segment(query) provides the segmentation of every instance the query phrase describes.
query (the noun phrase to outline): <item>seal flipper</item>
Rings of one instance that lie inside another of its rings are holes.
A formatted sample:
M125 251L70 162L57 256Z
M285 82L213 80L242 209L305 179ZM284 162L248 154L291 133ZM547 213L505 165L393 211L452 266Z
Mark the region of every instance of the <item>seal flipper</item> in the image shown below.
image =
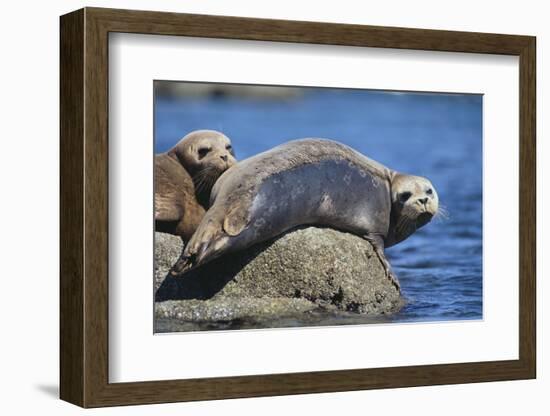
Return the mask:
M248 224L250 220L249 210L238 205L232 207L228 212L225 217L223 221L223 229L227 235L233 237L238 235L245 229Z
M377 256L383 267L387 277L400 293L400 284L396 276L393 272L390 264L385 255L384 250L384 242L381 236L377 235L372 235L368 234L363 236L364 239L370 242L373 247L374 251Z
M189 270L194 267L194 257L188 257L183 254L185 253L182 253L182 254L175 264L172 267L170 271L170 275L175 276L173 277L180 275L186 271Z
M185 248L177 262L173 266L169 273L173 276L178 276L200 265L201 264L207 262L204 260L210 257L208 250L210 245L210 241L206 241L198 244L198 249L190 251Z
M213 255L214 253L209 252L210 243L211 242L207 241L201 244L200 244L196 252L191 253L187 253L187 249L185 248L177 262L173 266L169 273L173 276L178 276L189 270L198 266L218 256L218 252L214 257ZM220 244L216 242L216 246L219 246ZM223 241L223 238L219 241Z
M193 268L210 261L216 258L223 253L228 241L228 237L221 225L210 217L205 217L189 242L186 246L178 260L171 269L170 274L174 276L178 276Z
M176 276L180 275L193 268L213 260L221 255L226 251L230 238L238 235L246 228L250 221L250 215L247 210L242 207L242 202L233 203L229 209L221 222L213 218L217 217L216 213L220 208L214 206L208 211L178 260L171 269L171 275Z
M203 263L208 254L208 249L210 245L211 241L215 237L209 238L203 231L200 226L193 237L183 250L181 255L177 262L173 266L170 272L171 275L176 276L180 275L193 268ZM197 234L203 235L203 238L197 238Z

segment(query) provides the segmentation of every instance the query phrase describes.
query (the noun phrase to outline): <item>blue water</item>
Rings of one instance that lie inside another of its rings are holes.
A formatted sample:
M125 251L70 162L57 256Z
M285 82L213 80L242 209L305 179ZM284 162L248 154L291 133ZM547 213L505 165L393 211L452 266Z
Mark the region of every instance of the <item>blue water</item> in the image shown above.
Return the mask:
M155 148L157 153L169 149L186 133L196 129L213 129L221 131L232 139L238 160L243 159L295 138L314 137L330 138L344 143L395 170L428 177L436 187L440 200L450 214L448 219L435 219L408 239L385 251L400 281L407 304L400 312L392 317L392 321L420 321L482 319L482 95L401 93L358 90L306 89L303 96L284 100L231 97L155 98Z

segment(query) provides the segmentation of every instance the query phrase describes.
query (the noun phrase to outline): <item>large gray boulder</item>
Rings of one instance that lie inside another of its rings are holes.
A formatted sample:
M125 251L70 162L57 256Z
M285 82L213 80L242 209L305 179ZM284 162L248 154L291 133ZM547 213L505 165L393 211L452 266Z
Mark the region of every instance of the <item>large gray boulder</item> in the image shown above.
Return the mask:
M292 231L271 242L259 245L241 253L233 253L178 277L167 276L167 272L180 255L183 242L177 237L156 232L155 253L156 264L155 277L156 299L155 315L159 319L175 319L184 322L225 322L242 319L265 319L311 313L321 310L372 316L395 312L402 304L399 292L385 275L383 268L370 243L354 235L326 228L308 227Z

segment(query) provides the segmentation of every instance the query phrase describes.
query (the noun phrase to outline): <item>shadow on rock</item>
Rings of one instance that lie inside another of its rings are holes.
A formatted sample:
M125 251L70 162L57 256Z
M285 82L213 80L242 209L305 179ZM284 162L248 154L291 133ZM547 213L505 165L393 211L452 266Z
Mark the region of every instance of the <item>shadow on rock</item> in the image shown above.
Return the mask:
M235 279L243 268L257 257L261 252L265 250L266 244L254 248L246 253L241 253L238 255L232 256L230 261L223 257L192 270L180 276L174 277L168 273L157 290L155 296L155 301L159 302L169 300L188 300L193 299L202 300L206 300L211 298L224 289L227 284Z

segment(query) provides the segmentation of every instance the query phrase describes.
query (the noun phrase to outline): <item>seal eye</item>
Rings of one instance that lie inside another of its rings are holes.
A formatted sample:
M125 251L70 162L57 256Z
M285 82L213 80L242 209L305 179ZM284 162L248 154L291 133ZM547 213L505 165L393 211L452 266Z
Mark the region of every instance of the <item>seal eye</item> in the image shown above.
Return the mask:
M406 202L412 195L412 193L410 192L404 192L399 195L399 201L402 203Z
M431 195L433 194L433 190L431 188L427 190L426 193L426 194Z
M198 151L199 160L200 159L204 158L209 152L211 150L208 148L200 148Z

